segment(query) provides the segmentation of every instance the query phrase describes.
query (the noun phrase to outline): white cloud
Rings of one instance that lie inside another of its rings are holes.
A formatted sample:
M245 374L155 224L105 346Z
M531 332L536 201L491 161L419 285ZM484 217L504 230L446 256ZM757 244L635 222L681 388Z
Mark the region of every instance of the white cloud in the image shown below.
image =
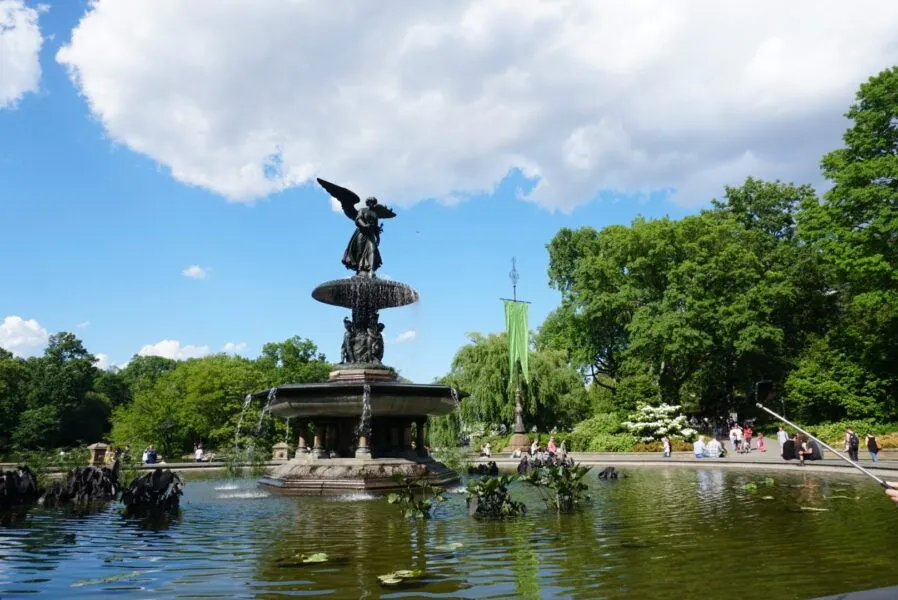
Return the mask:
M226 353L237 353L241 352L247 348L247 344L244 342L238 342L236 343L232 342L228 342L223 346L222 351Z
M396 344L402 343L416 339L417 335L417 331L412 329L401 333L396 337L395 342Z
M75 327L79 329L85 329L91 325L90 321L85 321L78 323Z
M207 277L211 271L211 269L207 267L202 267L198 265L192 265L182 270L182 275L189 278L196 279L203 279Z
M616 195L678 189L678 202L697 203L750 175L807 181L817 179L819 155L838 144L845 112L858 85L870 75L898 61L898 2L860 0L849 8L839 0L760 0L750 3L650 0L626 3L565 0L340 3L231 1L217 4L212 18L205 4L167 0L106 0L93 3L57 55L112 139L167 166L176 180L215 191L235 201L247 201L309 181L314 174L399 204L430 197L452 203L475 193L490 192L514 168L539 183L525 197L549 208L571 209L604 190Z
M5 317L0 325L0 346L18 356L24 356L44 346L47 342L49 335L47 330L34 319L26 320L18 316L13 315Z
M108 370L113 367L118 367L112 361L108 354L102 353L98 353L94 355L96 360L95 359L94 365L99 369L104 370Z
M39 55L43 40L38 23L38 16L43 7L33 8L26 6L22 0L0 0L0 109L15 107L20 99L27 93L34 92L38 90L41 74Z
M188 345L182 346L178 340L173 340L165 339L155 344L149 345L145 345L136 353L141 356L160 356L171 359L182 360L201 357L210 353L209 346L205 345L200 346L192 345Z

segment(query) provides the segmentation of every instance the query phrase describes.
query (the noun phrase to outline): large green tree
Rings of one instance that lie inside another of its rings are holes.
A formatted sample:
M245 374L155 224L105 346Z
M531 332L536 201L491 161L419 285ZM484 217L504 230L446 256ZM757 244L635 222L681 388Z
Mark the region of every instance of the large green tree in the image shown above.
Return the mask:
M76 336L68 332L61 332L50 336L47 347L42 356L29 359L26 363L29 371L29 387L26 398L25 409L21 414L12 436L13 442L19 446L29 448L42 447L47 448L99 441L107 431L110 408L109 399L94 389L94 384L99 372L95 366L96 358L87 351Z
M799 234L828 268L828 293L836 303L832 326L803 356L800 367L789 380L787 388L794 410L805 416L821 412L833 418L844 417L898 418L898 248L898 66L877 74L859 88L855 102L846 115L853 123L843 136L844 146L826 155L822 161L822 172L833 184L821 202L806 200L799 215Z
M587 227L579 231L561 230L549 245L551 284L562 293L562 305L549 317L538 335L543 345L564 350L572 362L597 385L613 391L612 408L629 411L640 401L684 404L690 410L717 413L746 404L754 381L765 377L783 380L795 355L806 345L808 333L820 330L819 322L827 304L818 262L796 239L794 215L798 206L815 195L810 187L749 179L739 188L728 187L712 208L678 221L635 219L629 227L614 225L597 232Z

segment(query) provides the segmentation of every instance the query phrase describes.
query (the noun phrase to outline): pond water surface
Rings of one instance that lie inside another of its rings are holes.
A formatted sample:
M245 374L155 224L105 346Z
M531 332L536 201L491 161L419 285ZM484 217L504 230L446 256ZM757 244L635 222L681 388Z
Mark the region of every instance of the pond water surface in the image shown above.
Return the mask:
M353 494L339 499L271 497L250 479L210 480L189 473L180 517L162 527L122 518L118 504L87 516L65 516L57 511L34 509L0 525L0 599L21 595L51 598L274 598L300 596L343 598L695 598L737 595L754 598L804 598L898 584L898 512L875 485L854 476L713 469L630 469L626 479L604 482L589 474L592 500L588 510L571 516L548 513L532 489L516 485L512 491L529 506L527 518L505 523L482 523L466 516L463 494L453 493L435 508L433 520L415 523L402 520L398 508L379 498ZM411 586L395 589L381 587L376 576L402 569L422 569L425 575ZM327 563L297 564L296 553L327 553ZM757 491L743 489L747 482L758 482Z

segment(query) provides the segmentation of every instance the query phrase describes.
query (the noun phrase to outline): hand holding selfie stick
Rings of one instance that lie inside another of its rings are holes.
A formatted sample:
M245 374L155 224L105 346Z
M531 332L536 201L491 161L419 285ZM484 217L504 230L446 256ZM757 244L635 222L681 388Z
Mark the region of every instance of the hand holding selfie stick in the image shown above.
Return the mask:
M756 406L805 435L809 438L817 442L860 471L877 482L881 486L886 489L898 489L890 485L885 481L872 473L857 463L836 450L827 444L785 418L767 408L758 402Z

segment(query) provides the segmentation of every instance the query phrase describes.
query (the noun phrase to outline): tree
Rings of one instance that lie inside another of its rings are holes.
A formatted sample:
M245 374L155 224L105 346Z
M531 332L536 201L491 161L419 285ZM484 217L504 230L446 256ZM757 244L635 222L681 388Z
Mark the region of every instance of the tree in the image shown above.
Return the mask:
M108 424L109 405L102 396L94 392L94 381L99 371L94 367L95 357L88 352L78 338L68 331L50 335L43 357L28 359L27 364L30 382L25 410L19 420L19 424L13 434L15 444L28 448L65 446L100 440Z
M20 414L26 409L26 399L29 382L26 362L0 347L0 450L9 447L13 431L19 423Z
M467 423L510 424L514 422L514 392L509 380L508 343L506 333L485 335L476 333L468 335L471 343L460 348L453 359L451 371L444 379L447 384L469 393L469 397L462 400L460 410L461 419ZM522 400L525 422L544 430L569 427L587 415L589 402L587 391L578 372L569 365L563 352L551 349L542 350L538 348L531 353L530 383L522 382Z
M306 383L327 381L328 375L332 367L327 361L325 355L319 352L317 346L309 340L294 336L282 342L265 344L256 363L266 372L266 382L270 385L277 385L285 383Z
M748 179L740 188L727 187L723 199L713 201L713 208L678 221L635 219L629 227L614 225L597 232L587 227L577 232L562 229L550 244L550 281L562 294L562 305L549 317L538 335L543 346L562 349L592 382L613 392L611 410L631 411L640 403L682 405L691 412L721 413L748 403L754 381L760 378L784 379L796 355L808 344L808 335L822 330L821 322L828 306L819 261L796 239L794 213L803 202L815 197L812 187Z
M853 123L843 136L844 147L828 153L821 162L823 173L833 184L822 202L806 201L798 214L800 236L827 266L829 279L829 293L837 303L832 326L803 358L798 369L787 385L787 393L800 395L802 404L811 410L815 399L807 395L814 387L846 391L850 397L864 400L852 400L840 409L827 412L838 417L866 412L889 418L898 417L898 295L898 67L891 67L860 86L855 102L846 115ZM808 379L814 365L830 366L822 370L816 382ZM836 368L845 360L852 368ZM858 402L869 407L864 411Z
M178 361L160 356L148 356L134 355L126 366L118 373L133 394L142 389L151 388L160 377L176 368Z

